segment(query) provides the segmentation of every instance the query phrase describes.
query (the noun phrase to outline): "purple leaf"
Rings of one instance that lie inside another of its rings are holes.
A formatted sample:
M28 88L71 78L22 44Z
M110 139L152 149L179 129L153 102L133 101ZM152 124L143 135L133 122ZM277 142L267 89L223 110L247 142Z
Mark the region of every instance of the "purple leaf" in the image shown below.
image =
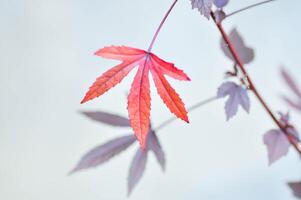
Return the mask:
M289 186L293 192L293 193L297 198L301 199L301 182L292 182L288 183Z
M84 155L81 159L77 165L70 173L71 174L81 170L96 167L104 163L116 155L128 148L132 143L136 141L136 139L134 135L125 135L127 136L120 137L116 139L110 141L93 149Z
M228 4L229 0L214 0L214 3L217 8L222 8L226 6Z
M148 137L148 149L152 151L154 154L163 171L165 170L165 164L166 164L164 151L163 150L161 146L157 136L156 135L154 131L151 131Z
M279 130L275 129L269 131L264 135L263 139L264 143L267 147L268 153L269 165L273 164L276 161L282 157L287 155L288 151L289 151L290 143L287 138L285 134Z
M137 151L135 156L131 164L131 166L129 170L128 181L128 196L130 195L132 191L139 181L144 173L147 160L147 151L144 151L139 148Z
M230 39L230 40L234 46L239 56L239 57L244 64L250 63L254 58L254 50L251 48L246 46L243 40L243 39L238 32L236 28L233 28L229 35ZM233 61L236 62L228 48L223 39L222 38L220 43L222 50L227 57Z
M218 98L222 98L228 96L230 97L226 100L225 109L226 115L228 120L236 114L238 110L238 106L240 105L247 112L249 112L250 106L250 101L247 92L247 90L243 87L233 82L224 82L218 89L217 96Z
M297 110L301 111L301 102L297 102L299 103L293 101L290 99L286 97L283 97L283 100L286 101L287 104L293 108Z
M121 116L108 113L99 111L100 112L83 112L81 113L93 120L96 121L107 124L112 126L129 127L130 127L130 123L128 119L124 117L121 117Z
M192 9L193 9L197 8L201 14L202 15L203 15L208 19L209 19L212 5L214 0L189 0L191 1Z
M301 92L299 88L296 83L296 82L288 72L283 68L282 67L281 74L282 76L289 88L300 98L301 98Z

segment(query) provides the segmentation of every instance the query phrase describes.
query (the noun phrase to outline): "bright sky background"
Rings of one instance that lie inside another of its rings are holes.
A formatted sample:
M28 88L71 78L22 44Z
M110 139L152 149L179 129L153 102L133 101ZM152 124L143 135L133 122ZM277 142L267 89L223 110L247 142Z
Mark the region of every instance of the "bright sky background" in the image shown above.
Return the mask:
M173 0L92 0L88 1L72 0L0 0L0 92L0 199L11 200L103 200L115 200L126 199L126 181L129 165L137 147L137 145L99 168L68 176L68 172L85 152L109 139L128 133L129 129L113 128L92 122L78 113L84 110L101 110L123 115L127 115L125 94L130 87L134 72L115 88L100 98L84 105L78 104L91 83L103 72L117 63L93 56L94 51L106 45L125 45L146 49L156 28ZM262 141L263 132L276 127L253 96L250 116L240 110L236 118L226 123L223 111L223 101L215 102L190 114L191 124L187 125L179 121L175 122L158 133L167 157L167 171L162 173L153 156L149 157L146 172L130 199L135 200L171 199L176 200L188 199L233 200L287 200L294 199L286 185L286 181L296 181L301 179L301 161L292 148L289 155L271 167L267 163L267 153ZM230 18L224 24L227 31L236 26L248 45L256 49L256 59L247 68L263 96L274 109L286 111L287 107L280 98L281 93L289 94L279 75L279 65L285 65L299 81L301 77L300 56L301 0L280 0L274 3L260 7ZM192 11L189 0L181 0L176 6L158 38L153 51L162 58L175 63L190 75L192 83L171 81L186 103L190 105L214 95L217 88L223 81L223 74L232 64L222 53L219 47L220 36L212 22L207 20L196 11ZM156 125L171 116L152 86L152 121ZM230 1L228 12L256 2L256 0ZM300 113L292 112L293 120L301 131Z

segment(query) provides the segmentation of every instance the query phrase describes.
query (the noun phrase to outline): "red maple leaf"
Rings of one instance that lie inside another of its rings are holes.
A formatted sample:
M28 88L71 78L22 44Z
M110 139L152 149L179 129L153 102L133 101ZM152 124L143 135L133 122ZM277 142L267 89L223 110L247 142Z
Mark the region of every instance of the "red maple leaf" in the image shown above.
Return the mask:
M165 61L150 52L134 48L122 46L113 46L100 49L94 54L102 57L121 61L123 62L107 71L98 78L96 80L90 88L81 103L84 103L97 97L98 97L122 81L122 80L134 67L139 66L137 73L135 76L128 98L128 108L130 123L138 140L139 140L140 144L143 149L145 148L145 143L150 123L150 100L151 102L150 93L149 72L151 72L158 93L170 111L183 120L189 122L186 109L181 99L165 78L164 75L167 75L176 79L190 81L189 77L181 70L177 69L173 64Z

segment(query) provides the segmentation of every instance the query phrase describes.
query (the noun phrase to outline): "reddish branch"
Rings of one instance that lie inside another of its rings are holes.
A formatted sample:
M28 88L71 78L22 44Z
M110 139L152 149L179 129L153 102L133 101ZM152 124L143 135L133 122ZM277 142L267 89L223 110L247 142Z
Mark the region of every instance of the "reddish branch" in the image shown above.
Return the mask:
M234 46L230 40L229 37L224 30L222 23L217 21L213 12L210 13L210 14L223 38L229 49L239 68L243 74L246 78L248 82L250 89L255 95L266 111L271 118L275 123L282 131L285 134L289 141L296 150L300 155L301 157L301 148L296 140L294 136L289 133L286 126L282 125L280 122L273 113L258 91L249 75L248 74L245 68L243 63L238 55L238 54ZM161 29L170 13L176 4L178 0L174 0L174 1L170 7L162 20L153 37L150 45L148 49L148 52L150 52ZM241 10L235 12L230 15L232 15L243 10L249 9L249 8L266 3L273 1L274 0L269 0L245 8ZM174 119L170 119L166 123L170 123ZM162 126L166 126L164 122ZM161 126L158 127L161 128Z
M234 46L230 40L223 27L221 22L219 22L216 20L213 12L211 12L211 16L215 23L224 40L232 55L239 67L239 68L247 80L251 91L253 92L268 114L275 123L282 131L285 134L289 141L295 149L300 155L301 157L301 149L294 137L287 131L287 127L283 126L273 113L258 91L249 75L245 68L243 63L238 55L238 54Z
M178 0L174 0L174 1L168 10L160 23L160 24L157 29L153 37L149 47L148 50L148 52L151 52L152 48L157 37L161 29L169 15L172 10L176 4Z

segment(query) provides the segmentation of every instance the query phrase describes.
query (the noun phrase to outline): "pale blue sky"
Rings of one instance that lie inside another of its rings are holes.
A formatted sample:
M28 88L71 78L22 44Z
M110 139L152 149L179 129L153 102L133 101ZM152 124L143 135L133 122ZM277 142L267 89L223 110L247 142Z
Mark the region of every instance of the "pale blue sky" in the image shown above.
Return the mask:
M81 155L93 147L115 137L128 133L129 129L118 129L91 122L78 113L82 110L102 110L127 115L125 93L129 89L133 73L114 89L100 98L84 105L78 104L88 88L97 76L116 63L93 56L94 51L106 45L125 45L146 49L158 24L172 1L164 0L92 0L88 1L70 0L0 0L0 59L0 122L0 199L13 200L83 200L113 200L126 199L126 178L131 159L137 146L95 170L90 170L68 177L67 173L76 163ZM163 174L151 155L145 174L130 199L137 200L169 199L178 200L187 199L232 200L287 200L294 199L285 183L301 179L301 161L292 149L289 155L271 167L267 165L267 153L262 141L262 134L275 126L252 95L250 116L241 111L231 122L225 122L222 101L216 102L190 114L191 125L178 121L158 133L167 157L167 171ZM248 45L256 49L256 60L247 67L256 84L269 104L276 110L287 109L279 97L287 91L279 76L279 65L285 65L300 81L301 75L300 58L301 0L281 0L230 18L224 24L227 31L236 26ZM189 0L180 0L173 11L158 38L153 51L162 58L175 63L191 76L192 82L188 83L171 81L188 105L212 96L223 79L223 72L233 64L222 53L219 47L220 36L212 22L207 20L196 11L192 11ZM152 121L157 124L171 116L152 86ZM257 1L253 0L236 1L232 0L225 11L231 11ZM300 114L292 112L293 120L300 130Z

